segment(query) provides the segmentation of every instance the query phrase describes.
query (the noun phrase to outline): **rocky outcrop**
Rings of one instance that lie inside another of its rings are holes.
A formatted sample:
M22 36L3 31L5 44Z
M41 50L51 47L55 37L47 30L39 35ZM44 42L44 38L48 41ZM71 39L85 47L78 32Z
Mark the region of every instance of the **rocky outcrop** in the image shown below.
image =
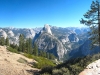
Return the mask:
M84 68L84 72L83 70L79 75L100 75L100 59L96 61L95 61L87 66L85 70Z

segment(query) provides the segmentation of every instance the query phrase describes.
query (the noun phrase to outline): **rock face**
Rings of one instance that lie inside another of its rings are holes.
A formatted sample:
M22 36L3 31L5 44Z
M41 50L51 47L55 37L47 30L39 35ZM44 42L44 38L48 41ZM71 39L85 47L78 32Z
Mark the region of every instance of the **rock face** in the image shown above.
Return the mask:
M59 59L62 59L64 55L65 53L66 55L66 51L67 52L65 47L63 46L62 42L58 40L55 36L53 36L51 31L49 27L46 25L43 29L43 31L42 29L38 35L37 33L38 36L35 40L35 42L37 45L39 49L39 50L43 50L47 52L53 53L55 56L59 57ZM48 29L50 30L47 30Z
M9 32L8 30L8 36L10 37L14 37L14 33L10 30Z
M49 25L47 24L45 24L43 29L43 33L44 32L48 33L52 35L51 29Z
M6 40L7 36L6 32L1 29L0 30L0 37L4 37Z
M73 33L68 36L68 37L71 43L72 42L78 42L79 40L76 34L74 33Z
M100 59L88 65L85 70L80 73L79 75L100 75Z
M24 29L14 28L0 28L0 37L4 37L6 39L8 36L10 43L14 44L12 43L17 44L18 44L19 40L19 36L20 34L24 34L25 36L25 38L29 38L33 39L35 35L35 33L34 29L26 29L22 28Z

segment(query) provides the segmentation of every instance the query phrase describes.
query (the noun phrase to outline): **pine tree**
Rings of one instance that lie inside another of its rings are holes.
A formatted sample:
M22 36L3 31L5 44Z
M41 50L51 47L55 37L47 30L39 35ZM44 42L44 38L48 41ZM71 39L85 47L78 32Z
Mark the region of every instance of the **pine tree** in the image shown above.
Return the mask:
M32 44L32 40L33 39L29 38L29 50L31 55L33 52Z
M22 34L20 34L19 39L19 51L20 51L24 52L25 48L25 42L24 35Z
M37 43L34 43L33 48L33 54L37 56L38 56L38 48L36 44Z
M91 43L92 46L90 47L94 47L94 43L95 44L100 46L100 5L98 0L94 1L92 1L92 3L90 7L90 11L89 9L84 15L84 17L85 19L82 18L80 22L81 23L87 25L85 26L89 26L91 31L89 32L90 36L91 41L92 39L92 45Z
M55 59L55 56L51 53L49 53L49 59Z
M28 39L26 39L25 46L25 52L29 54L29 43Z
M38 53L39 56L43 57L43 50L39 50Z
M5 41L5 43L8 47L9 45L9 41L8 36Z
M0 40L0 45L4 46L5 45L5 41L4 37L1 37Z
M34 53L33 52L32 43L32 39L30 38L29 37L26 41L26 52L30 54Z
M49 53L46 53L46 56L49 60Z

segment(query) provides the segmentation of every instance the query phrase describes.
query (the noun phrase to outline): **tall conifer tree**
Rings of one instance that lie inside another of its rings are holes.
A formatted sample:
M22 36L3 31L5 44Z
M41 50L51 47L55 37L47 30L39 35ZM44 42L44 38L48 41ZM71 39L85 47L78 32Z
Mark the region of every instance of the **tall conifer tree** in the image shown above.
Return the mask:
M20 51L24 52L25 46L25 42L24 35L22 34L20 34L19 39L19 51Z
M9 45L9 41L8 36L5 41L5 43L8 47Z
M89 9L84 15L84 17L85 19L82 18L80 22L81 23L87 25L85 26L89 26L91 31L89 32L90 36L91 41L92 39L92 44L91 44L93 48L95 43L96 44L100 46L100 5L98 0L94 1L92 1L92 3L90 7L90 11Z

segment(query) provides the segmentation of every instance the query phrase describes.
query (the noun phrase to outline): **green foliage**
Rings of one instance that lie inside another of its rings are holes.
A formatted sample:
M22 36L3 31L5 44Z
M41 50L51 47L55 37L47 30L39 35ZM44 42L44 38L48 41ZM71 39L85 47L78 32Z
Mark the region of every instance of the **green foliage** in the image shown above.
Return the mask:
M59 69L54 69L52 74L55 75L62 75L62 71Z
M5 41L5 43L8 47L9 45L9 41L8 36Z
M1 37L0 40L0 45L4 46L5 45L5 41L4 37Z
M31 54L33 53L32 43L32 39L31 38L27 38L29 39L26 39L25 44L25 52Z
M49 54L46 52L42 50L39 50L39 52L38 56L48 58L49 60L48 56L49 58ZM48 54L48 55L47 56L47 54Z
M52 74L53 75L69 75L70 74L68 68L63 67L60 69L53 69Z
M25 39L23 34L20 34L19 39L19 51L24 52L25 48Z
M49 53L42 50L39 51L39 56L47 58L53 60L56 58L52 53Z
M14 53L19 53L17 50L11 47L7 47L7 51L8 50Z
M34 43L33 48L33 54L36 56L38 56L38 48L36 44L37 43Z
M14 44L10 44L10 48L11 47L14 49L18 50L18 46L13 43Z
M47 66L43 68L42 68L40 72L42 74L50 74L51 75L52 73L52 71L53 67L51 66Z
M24 53L24 57L25 56L28 58L33 59L34 57L34 56L30 54Z
M82 18L80 22L83 24L85 24L85 25L90 27L91 31L89 32L90 36L91 41L92 39L92 45L91 43L92 47L95 46L93 44L99 44L100 46L100 5L98 0L95 1L92 1L92 3L90 7L90 10L89 10L83 15L85 19Z
M43 57L35 56L30 54L24 53L24 57L25 56L29 58L33 59L37 61L37 63L36 63L32 66L40 69L47 66L55 66L55 64L53 63L54 62L48 59Z
M34 67L41 69L42 68L48 66L55 66L55 64L53 63L54 62L46 58L42 57L36 57L36 55L33 59L37 61L39 63L35 63Z
M63 63L58 65L55 67L50 69L49 67L49 71L48 71L44 69L42 69L40 73L42 74L47 73L51 74L52 75L78 75L82 70L83 72L84 68L87 68L85 67L96 60L100 59L100 54L96 54L94 55L90 55L80 58L78 58L70 59ZM51 70L53 72L48 72ZM46 67L46 69L47 69L47 68Z
M55 57L52 53L51 53L49 53L49 59L53 59L54 61Z

